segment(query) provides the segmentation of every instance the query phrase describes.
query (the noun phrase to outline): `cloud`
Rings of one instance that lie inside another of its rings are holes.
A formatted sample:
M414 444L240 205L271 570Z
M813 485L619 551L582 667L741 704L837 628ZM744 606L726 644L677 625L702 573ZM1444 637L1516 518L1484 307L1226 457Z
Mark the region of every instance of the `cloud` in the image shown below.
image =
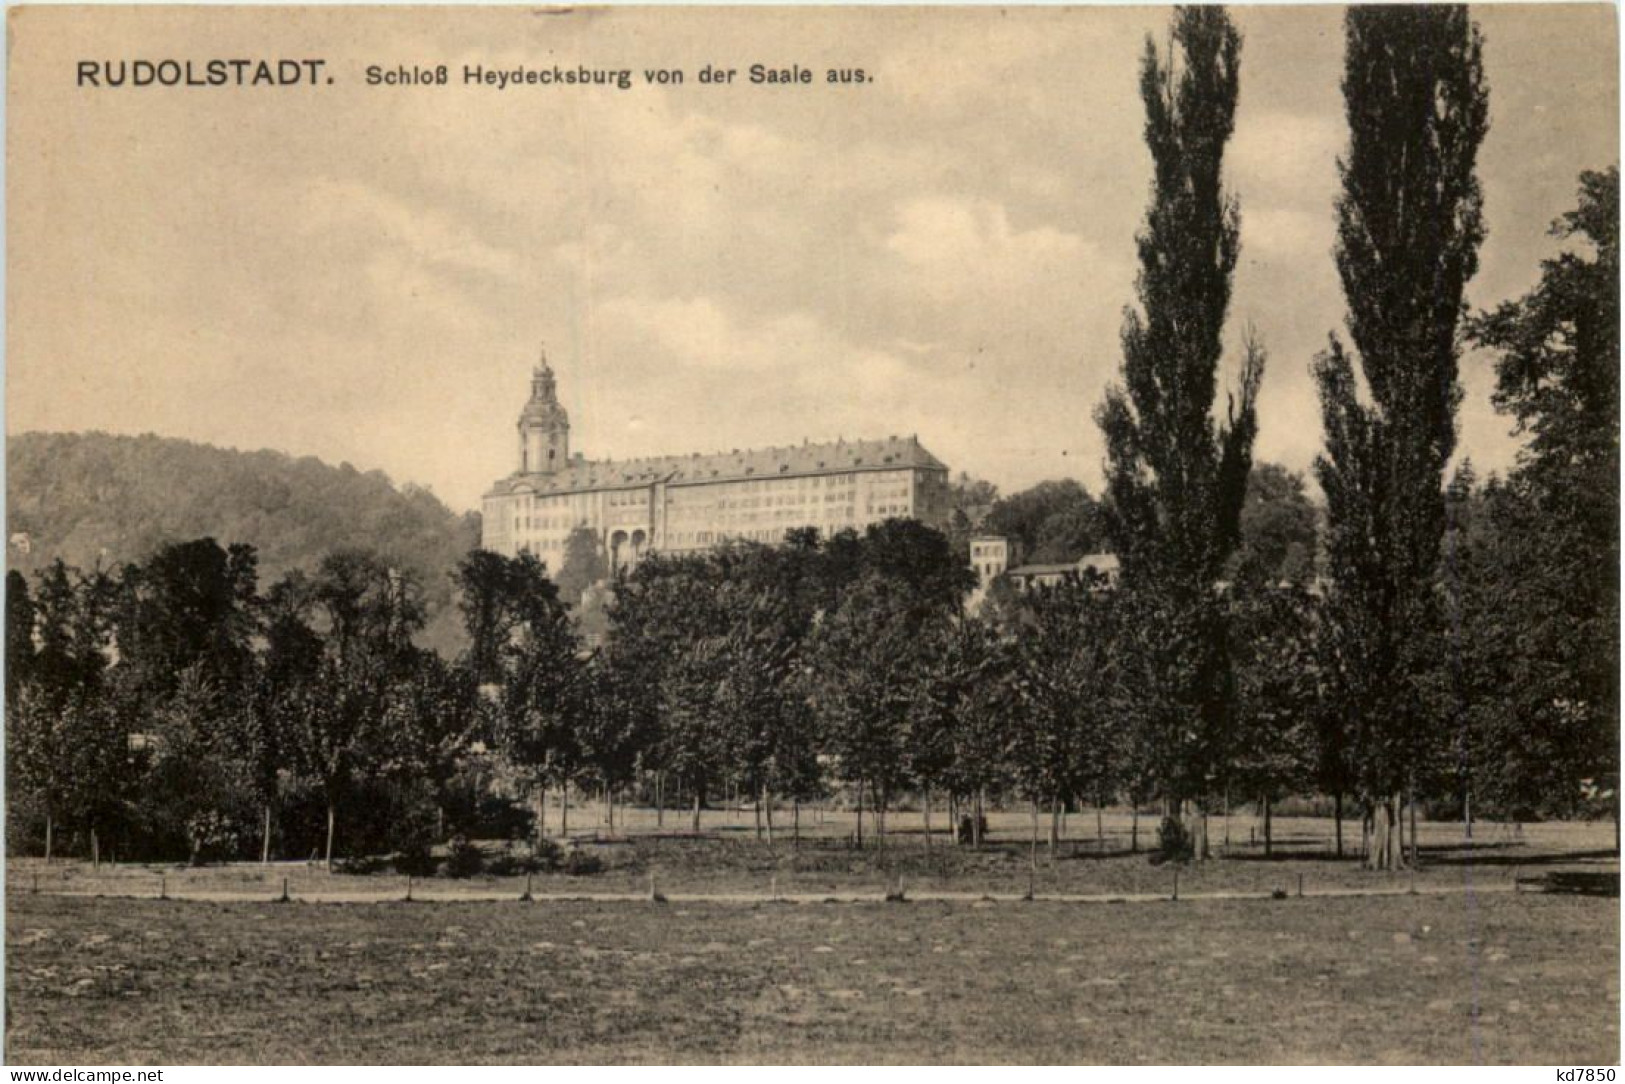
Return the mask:
M34 13L62 24L13 50L15 85L43 87L76 56L178 49L231 34L292 55L326 41L339 82L318 96L47 96L13 114L7 393L10 424L154 432L323 455L428 484L463 508L512 463L512 431L539 340L547 341L582 451L626 455L913 431L947 462L1012 488L1064 473L1091 479L1101 454L1091 412L1118 366L1121 309L1131 301L1150 170L1136 76L1144 35L1165 33L1167 11L1131 8L591 10L541 20L520 9L309 11L154 9ZM1231 332L1251 318L1271 347L1259 450L1303 468L1319 439L1307 361L1342 317L1340 286L1329 254L1343 124L1339 91L1340 13L1329 8L1243 8L1243 94L1226 168L1244 214ZM1516 6L1483 10L1497 111L1482 158L1490 230L1472 300L1486 306L1529 284L1550 244L1544 225L1572 204L1575 173L1618 157L1611 10L1556 6L1536 19ZM862 90L689 87L621 91L364 88L358 72L382 55L490 66L802 63L866 67L878 80ZM1463 427L1477 459L1511 446L1480 402Z
M1242 251L1246 258L1265 258L1273 260L1312 260L1325 257L1332 249L1336 232L1335 219L1329 207L1319 214L1282 207L1265 207L1257 210L1243 210L1241 232Z
M1329 207L1338 185L1336 159L1344 150L1347 132L1340 115L1306 114L1280 110L1243 111L1239 111L1236 130L1225 157L1228 183L1232 191L1240 195L1244 214L1252 207Z

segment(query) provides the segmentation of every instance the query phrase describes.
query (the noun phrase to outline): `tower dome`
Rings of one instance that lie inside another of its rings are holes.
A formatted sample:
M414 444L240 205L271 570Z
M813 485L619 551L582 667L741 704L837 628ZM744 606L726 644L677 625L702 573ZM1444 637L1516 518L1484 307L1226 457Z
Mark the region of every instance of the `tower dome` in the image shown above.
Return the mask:
M544 349L538 365L533 371L530 396L518 419L520 454L519 473L551 473L564 467L568 461L568 439L569 423L567 413L558 400L555 379Z

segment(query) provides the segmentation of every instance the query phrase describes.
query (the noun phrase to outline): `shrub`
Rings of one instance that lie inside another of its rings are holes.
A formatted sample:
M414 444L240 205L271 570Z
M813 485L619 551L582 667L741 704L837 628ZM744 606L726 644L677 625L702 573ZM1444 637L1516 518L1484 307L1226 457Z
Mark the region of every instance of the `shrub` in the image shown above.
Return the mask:
M428 877L435 873L437 864L432 855L429 844L425 841L412 841L395 855L392 863L395 870L399 874L417 877Z
M519 851L510 846L501 853L486 862L486 872L494 876L511 876L528 873L547 872L558 868L563 853L558 845L549 840L536 841L527 851Z
M505 851L487 860L485 867L485 872L496 877L507 877L531 871L531 861L528 856L515 854L510 851Z
M1172 817L1165 817L1159 827L1157 848L1150 857L1153 864L1188 861L1193 855L1194 851L1193 841L1184 825L1179 819Z
M485 871L485 861L484 854L477 845L464 836L459 835L452 840L443 868L446 876L459 879L477 876Z
M975 818L970 814L962 814L956 827L956 843L970 843L978 838L985 841L988 836L986 815L979 815Z
M341 875L368 876L382 872L387 864L384 859L371 855L335 859L335 872ZM395 863L395 869L401 869L398 858Z
M551 871L559 867L565 855L561 846L552 840L544 838L534 838L531 843L531 857L532 869L537 872Z
M587 876L599 874L604 870L604 864L601 858L594 854L578 850L572 850L565 858L563 865L563 872L570 876Z

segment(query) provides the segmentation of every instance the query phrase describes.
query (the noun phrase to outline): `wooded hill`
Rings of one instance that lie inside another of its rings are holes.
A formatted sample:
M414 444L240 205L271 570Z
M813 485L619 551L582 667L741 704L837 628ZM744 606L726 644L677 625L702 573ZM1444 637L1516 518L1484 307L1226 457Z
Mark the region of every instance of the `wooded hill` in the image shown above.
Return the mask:
M7 440L8 566L30 574L57 558L84 569L141 560L162 544L212 536L223 545L242 541L258 549L262 588L291 568L313 569L324 554L345 546L371 549L392 564L415 573L423 586L429 620L420 642L450 654L463 639L448 575L480 537L478 513L456 514L428 490L409 484L397 486L385 474L267 450L245 452L148 434L136 437L91 433L18 433Z

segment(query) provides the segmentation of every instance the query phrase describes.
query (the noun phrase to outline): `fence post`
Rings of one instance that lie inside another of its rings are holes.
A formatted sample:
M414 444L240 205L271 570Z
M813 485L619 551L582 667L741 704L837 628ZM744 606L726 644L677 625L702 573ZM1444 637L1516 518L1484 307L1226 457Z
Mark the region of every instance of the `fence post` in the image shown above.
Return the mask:
M413 898L413 876L409 874L407 883L405 899L406 902L412 902Z
M527 871L525 887L523 894L520 898L522 902L529 902L533 901L532 886L533 876L532 872Z
M290 902L289 885L289 880L287 876L282 877L282 894L279 902Z
M1179 887L1179 871L1176 865L1174 871L1173 890L1171 899L1176 902L1179 897L1178 891Z
M161 873L160 893L159 900L168 900L167 891L167 875Z

